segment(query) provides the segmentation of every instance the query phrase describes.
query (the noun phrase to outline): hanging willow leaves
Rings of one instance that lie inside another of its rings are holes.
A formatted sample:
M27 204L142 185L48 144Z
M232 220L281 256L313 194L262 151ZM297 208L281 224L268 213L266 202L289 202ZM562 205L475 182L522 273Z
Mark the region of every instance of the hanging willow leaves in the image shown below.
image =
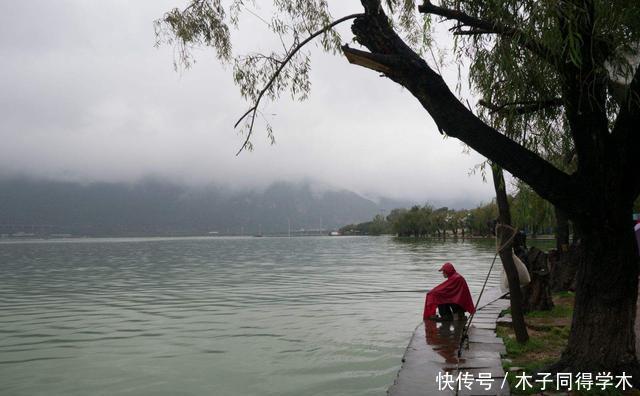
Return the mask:
M256 1L193 0L183 9L173 9L155 22L157 44L166 43L176 47L175 67L189 68L195 61L192 54L193 47L207 46L215 48L218 59L223 63L232 66L234 80L242 97L251 104L248 110L240 117L236 125L245 136L245 140L239 152L245 149L252 149L251 137L264 99L275 101L286 92L295 100L306 100L311 90L310 75L311 66L310 51L304 47L307 43L316 40L321 49L333 55L341 52L342 39L334 27L361 14L334 18L330 12L328 2L324 0L275 0L262 9ZM282 49L264 53L234 54L232 50L232 34L238 29L242 16L260 19L282 45ZM412 0L387 1L385 5L410 44L417 50L424 51L430 41L427 19L418 13ZM263 123L270 141L274 140L273 131L265 117Z

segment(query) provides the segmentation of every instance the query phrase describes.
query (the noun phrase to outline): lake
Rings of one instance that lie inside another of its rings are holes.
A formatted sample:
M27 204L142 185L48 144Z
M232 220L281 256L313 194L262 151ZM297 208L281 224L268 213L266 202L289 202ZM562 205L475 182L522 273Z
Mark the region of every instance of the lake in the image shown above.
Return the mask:
M494 255L494 242L400 241L390 237L352 237L238 238L130 238L0 242L0 395L383 395L393 382L413 330L421 320L424 292L444 280L437 270L447 260L467 279L475 301ZM500 265L499 259L488 285L498 285Z

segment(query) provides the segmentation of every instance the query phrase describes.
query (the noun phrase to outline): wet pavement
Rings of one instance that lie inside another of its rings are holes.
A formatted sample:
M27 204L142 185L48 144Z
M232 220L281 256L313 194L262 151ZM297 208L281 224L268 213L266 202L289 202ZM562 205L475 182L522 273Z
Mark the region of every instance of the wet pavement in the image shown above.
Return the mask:
M496 289L485 292L473 319L468 333L469 339L459 359L457 355L465 321L436 322L428 320L422 323L416 328L403 358L403 364L394 383L388 390L389 396L446 395L510 395L509 386L506 382L500 355L506 352L502 340L495 335L496 320L500 312L509 307L509 299L500 299L501 293Z

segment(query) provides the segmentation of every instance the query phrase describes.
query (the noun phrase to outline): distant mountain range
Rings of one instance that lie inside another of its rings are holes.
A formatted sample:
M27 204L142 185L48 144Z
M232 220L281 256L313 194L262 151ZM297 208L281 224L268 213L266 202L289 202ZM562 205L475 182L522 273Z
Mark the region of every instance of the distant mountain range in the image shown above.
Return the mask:
M65 234L95 236L167 235L265 235L294 233L322 233L349 224L371 220L376 214L387 213L393 208L410 206L412 202L405 202L383 199L376 203L351 191L327 189L319 192L309 184L276 183L263 190L234 191L217 186L195 188L154 181L146 181L135 184L97 183L90 184L15 179L0 181L0 234L27 235L46 235Z

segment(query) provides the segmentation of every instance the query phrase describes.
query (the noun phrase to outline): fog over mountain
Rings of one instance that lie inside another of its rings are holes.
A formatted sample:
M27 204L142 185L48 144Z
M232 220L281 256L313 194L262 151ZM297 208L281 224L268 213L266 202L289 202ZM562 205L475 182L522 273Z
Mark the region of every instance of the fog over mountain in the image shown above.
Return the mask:
M467 205L490 199L493 188L477 176L468 176L469 170L484 159L474 152L463 154L464 148L457 140L443 137L423 108L407 91L371 72L349 65L343 57L324 54L312 44L308 48L312 55L311 94L306 102L293 102L285 95L276 102L264 102L254 138L255 151L234 156L244 139L232 129L236 120L247 108L232 80L232 69L220 66L211 50L195 50L197 62L191 69L176 72L173 67L175 51L171 46L156 47L152 22L174 7L184 7L185 0L94 1L72 0L59 2L26 0L5 2L0 17L0 130L0 178L33 178L54 181L88 183L136 183L150 176L177 185L205 189L211 184L262 190L282 180L294 184L309 180L374 198L384 197L417 202L436 201L446 205L461 200ZM240 31L232 31L236 52L271 50L275 44L259 19L249 18ZM337 17L358 10L358 3L332 2ZM276 145L268 145L262 115L274 126ZM268 21L270 13L257 2L255 13ZM346 42L350 39L349 24L339 27ZM456 84L456 72L444 76L452 87Z
M151 180L135 184L97 183L83 185L75 183L15 179L0 181L0 233L7 234L23 233L41 235L64 234L104 236L129 235L196 235L210 234L227 235L282 234L314 231L320 233L351 223L369 220L377 214L385 214L395 207L406 206L411 203L383 199L376 203L347 190L332 190L307 184L275 183L262 190L237 190L215 186L195 188Z

